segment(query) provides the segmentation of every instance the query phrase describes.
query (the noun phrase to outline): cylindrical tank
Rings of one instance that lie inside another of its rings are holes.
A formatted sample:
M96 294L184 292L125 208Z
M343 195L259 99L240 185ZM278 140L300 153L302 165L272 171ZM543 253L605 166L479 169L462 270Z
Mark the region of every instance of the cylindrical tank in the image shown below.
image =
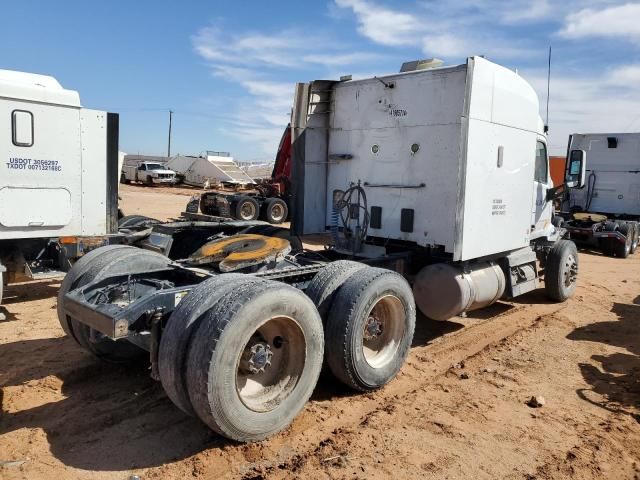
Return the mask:
M413 289L416 304L423 314L434 320L446 320L463 312L474 310L493 304L503 295L505 288L505 277L501 268L497 265L490 263L484 263L473 265L464 272L461 268L445 263L427 265L416 276Z

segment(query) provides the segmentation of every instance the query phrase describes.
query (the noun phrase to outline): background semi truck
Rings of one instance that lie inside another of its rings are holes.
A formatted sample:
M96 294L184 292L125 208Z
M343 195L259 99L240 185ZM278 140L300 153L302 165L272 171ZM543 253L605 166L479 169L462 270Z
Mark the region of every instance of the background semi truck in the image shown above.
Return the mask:
M247 221L158 223L139 227L137 245L101 247L78 261L66 277L59 294L58 313L62 328L80 345L100 358L117 363L142 357L150 360L152 377L160 380L169 397L183 411L197 417L219 434L242 442L263 439L286 427L304 406L315 386L324 360L337 380L360 392L380 388L395 377L405 361L413 336L417 307L429 318L442 320L535 290L542 279L549 299L564 302L575 291L578 269L577 249L552 222L552 202L555 192L550 181L546 139L538 113L538 100L531 86L515 73L477 56L458 66L428 69L428 62L411 62L401 73L355 81L316 81L296 86L291 126L292 202L292 230ZM332 248L319 252L306 251L294 242L296 234L331 234ZM571 186L583 186L587 159L580 150L573 157Z
M118 118L117 114L83 108L77 92L65 89L52 77L14 71L0 70L0 153L0 285L29 279L61 276L71 260L80 256L87 250L106 243L106 235L117 231L118 213ZM0 286L0 302L3 290Z
M638 220L640 220L640 133L601 133L599 134L572 134L569 139L569 151L581 150L585 152L589 159L586 184L583 188L570 188L566 193L562 207L562 219L555 222L566 228L572 239L586 246L600 249L609 255L625 258L636 251L640 234Z
M268 179L247 185L242 190L226 191L220 188L214 191L202 193L198 198L198 202L191 208L195 213L199 209L204 215L242 220L255 220L259 218L273 224L281 224L289 218L289 207L291 196L291 128L287 126L280 141L271 175Z

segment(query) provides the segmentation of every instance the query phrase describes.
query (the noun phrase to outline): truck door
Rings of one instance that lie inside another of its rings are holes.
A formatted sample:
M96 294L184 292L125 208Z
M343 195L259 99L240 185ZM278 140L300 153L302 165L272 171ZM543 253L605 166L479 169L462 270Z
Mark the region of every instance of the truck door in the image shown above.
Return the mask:
M539 138L536 143L533 194L533 198L531 228L531 239L537 238L546 235L547 231L551 230L551 220L553 212L553 207L552 202L547 201L547 191L553 187L549 172L549 167L546 143L544 140Z

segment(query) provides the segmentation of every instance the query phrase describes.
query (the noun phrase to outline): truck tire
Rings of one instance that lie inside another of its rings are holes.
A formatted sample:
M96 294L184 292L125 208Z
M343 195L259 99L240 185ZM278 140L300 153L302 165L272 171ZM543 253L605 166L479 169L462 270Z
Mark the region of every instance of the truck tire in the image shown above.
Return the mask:
M631 222L631 226L633 227L633 236L631 248L630 253L633 254L635 253L638 247L640 232L640 225L636 222Z
M153 178L151 176L147 176L146 179L146 185L149 186L153 186Z
M578 255L576 246L571 240L559 240L552 247L547 256L545 263L545 290L547 297L554 301L563 302L573 295L576 287L578 268Z
M200 196L199 204L199 208L202 213L207 215L216 216L219 214L219 213L215 207L210 205L206 202L207 194L205 193Z
M137 227L143 224L147 223L151 223L155 224L160 223L160 220L145 216L141 215L126 215L119 219L118 224L118 228L128 228Z
M198 285L182 299L171 315L162 334L158 358L158 364L160 380L166 393L173 403L184 412L190 415L195 415L189 397L186 385L185 364L188 346L192 335L202 319L203 314L241 283L252 279L244 274L229 273L215 276L206 280Z
M71 269L67 272L59 289L57 300L57 313L59 322L66 335L72 338L79 344L79 343L72 330L70 322L70 318L66 316L64 309L64 296L70 291L80 286L78 281L91 267L98 257L101 257L114 250L125 248L125 245L109 245L91 251L75 262Z
M5 268L0 262L0 305L2 305L3 294L4 284L4 276ZM0 312L0 317L3 315ZM2 320L2 318L1 317L0 320Z
M623 258L627 258L631 252L631 246L632 248L634 233L633 228L630 224L624 223L619 225L618 232L622 233L625 237L625 243L616 240L614 247L614 252L616 257Z
M272 224L278 224L282 223L286 221L288 217L288 207L285 201L279 198L269 198L265 203L264 209L265 211L265 217L266 221Z
M129 184L130 182L126 177L125 173L123 172L122 171L120 178L120 183L125 184Z
M347 278L367 267L363 263L345 260L340 260L328 264L321 269L314 277L306 289L305 292L316 306L323 321L325 323L334 298L337 291Z
M552 217L552 225L557 228L561 228L563 226L564 222L564 218L560 216L556 215Z
M77 288L110 275L120 275L142 273L150 270L164 268L171 260L158 253L130 246L124 247L105 252L97 257L91 262L87 270L78 280L74 288ZM120 363L139 358L145 354L144 350L125 340L114 341L104 337L96 337L91 328L74 318L70 318L69 322L74 337L81 346L98 358L110 363Z
M249 221L256 220L259 215L259 205L256 199L248 196L241 196L236 202L233 210L235 218L239 220Z
M230 439L243 442L258 441L270 436L288 426L306 404L316 385L322 365L324 342L321 319L314 305L300 290L282 283L266 281L262 282L246 282L213 306L204 317L190 343L186 369L188 390L191 402L199 418L213 430Z
M325 328L326 360L332 372L341 382L354 389L362 391L370 391L381 387L393 379L400 370L408 354L415 328L416 308L411 288L406 280L398 273L378 268L368 268L348 278L339 289L332 304Z

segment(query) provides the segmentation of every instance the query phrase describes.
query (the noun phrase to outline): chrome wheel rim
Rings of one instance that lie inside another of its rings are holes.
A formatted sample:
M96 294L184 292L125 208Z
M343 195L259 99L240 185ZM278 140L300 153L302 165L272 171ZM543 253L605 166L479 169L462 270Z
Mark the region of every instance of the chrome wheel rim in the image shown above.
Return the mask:
M262 323L250 337L240 352L237 362L235 383L237 395L246 407L256 412L268 412L278 407L295 389L304 369L306 349L306 343L303 331L297 321L290 317L281 316L271 318Z
M243 220L250 220L254 218L256 211L255 205L253 203L249 202L243 202L240 209L240 214Z
M366 318L363 328L363 354L366 361L372 368L380 368L388 364L396 355L405 332L406 311L404 305L400 299L394 295L386 295L377 300L371 309Z
M280 221L283 219L284 215L284 209L281 204L275 203L277 204L272 205L271 210L271 215L272 219L276 221Z
M569 287L575 283L577 279L578 268L577 261L574 255L570 253L567 257L563 266L563 274L564 286Z

